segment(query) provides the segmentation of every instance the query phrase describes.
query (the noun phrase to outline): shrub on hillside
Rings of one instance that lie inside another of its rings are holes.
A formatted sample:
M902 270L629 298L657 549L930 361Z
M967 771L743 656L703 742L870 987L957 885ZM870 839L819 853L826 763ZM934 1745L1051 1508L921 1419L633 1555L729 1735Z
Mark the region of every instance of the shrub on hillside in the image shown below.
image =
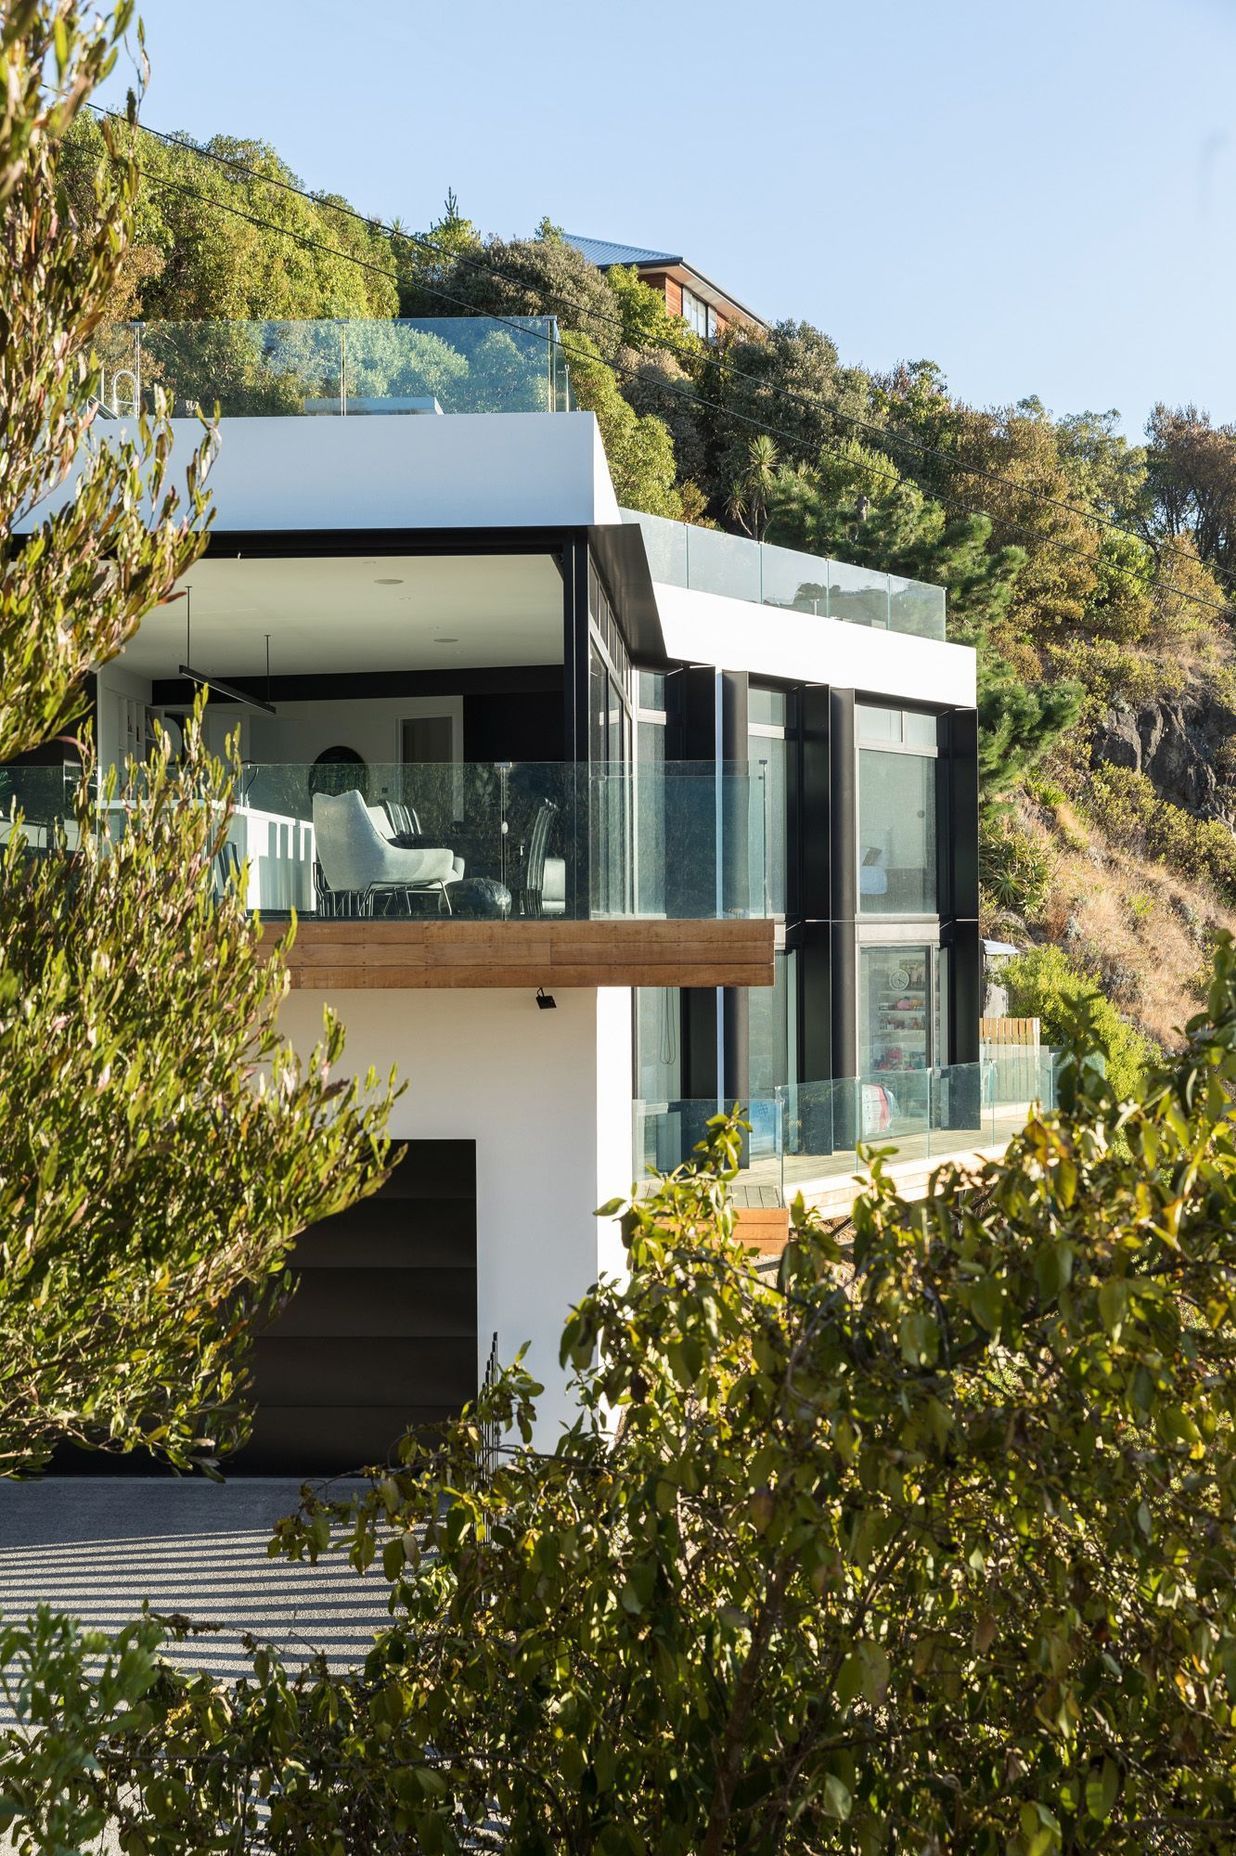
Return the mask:
M1055 862L1046 847L1035 839L1015 817L1005 813L983 818L980 841L980 866L983 886L998 909L1017 914L1030 921L1041 920L1048 898Z
M1113 842L1135 853L1159 860L1192 877L1204 876L1228 899L1236 899L1236 835L1220 820L1203 820L1162 798L1147 775L1130 768L1104 765L1094 771L1086 799L1087 809Z
M1108 1077L1117 1095L1123 1098L1135 1093L1160 1055L1153 1043L1125 1020L1099 989L1096 976L1070 959L1061 947L1049 944L1033 948L1010 960L1001 970L1000 979L1007 992L1011 1016L1039 1018L1044 1041L1050 1045L1063 1045L1075 1035L1079 1013L1086 1015L1094 1044L1106 1057Z

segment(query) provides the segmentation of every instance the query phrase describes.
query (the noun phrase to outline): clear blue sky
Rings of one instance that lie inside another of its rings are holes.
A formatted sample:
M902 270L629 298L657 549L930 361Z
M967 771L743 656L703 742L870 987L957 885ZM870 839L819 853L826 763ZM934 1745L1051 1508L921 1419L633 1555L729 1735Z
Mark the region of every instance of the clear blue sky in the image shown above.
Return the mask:
M570 231L676 250L766 317L801 316L830 332L845 359L878 368L925 355L941 363L954 390L982 404L1038 393L1055 412L1115 406L1135 433L1155 399L1199 402L1221 420L1236 420L1236 0L793 0L677 6L654 0L550 7L488 0L429 6L386 0L345 7L326 0L143 0L153 73L144 119L203 138L218 131L268 139L309 186L343 192L361 209L423 228L437 213L448 185L482 231L529 231L544 214Z

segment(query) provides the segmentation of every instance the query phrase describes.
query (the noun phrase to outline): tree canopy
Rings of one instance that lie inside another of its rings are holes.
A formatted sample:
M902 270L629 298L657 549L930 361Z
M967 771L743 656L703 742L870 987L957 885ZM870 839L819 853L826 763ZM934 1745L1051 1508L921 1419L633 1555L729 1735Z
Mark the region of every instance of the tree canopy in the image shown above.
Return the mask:
M994 1856L1226 1849L1236 1827L1236 1537L1234 1505L1236 953L1220 947L1208 1001L1176 1058L1121 1094L1079 1041L1062 1069L1059 1111L1033 1114L1004 1157L969 1173L947 1164L926 1204L901 1201L879 1156L846 1231L797 1206L786 1254L772 1273L742 1244L727 1191L741 1152L742 1124L719 1116L692 1165L624 1208L629 1275L599 1283L566 1321L562 1357L576 1368L581 1416L548 1455L527 1446L538 1390L516 1360L436 1445L409 1443L360 1495L318 1491L278 1531L276 1551L313 1558L334 1550L390 1584L391 1620L362 1670L341 1678L318 1663L294 1676L258 1648L251 1682L225 1695L206 1678L151 1677L140 1709L100 1734L81 1798L118 1818L126 1850L186 1853L257 1835L288 1856L366 1847L451 1852L482 1847L485 1825L508 1850L643 1856L951 1850ZM488 1477L479 1465L492 1426L511 1440Z
M277 1012L287 987L286 962L219 871L236 767L215 764L191 726L183 764L173 766L166 738L114 788L97 778L88 741L63 747L80 772L66 784L61 767L2 774L7 821L0 878L0 1474L31 1472L66 1440L115 1451L151 1449L179 1467L218 1458L246 1429L245 1371L255 1320L288 1287L282 1271L293 1238L308 1223L377 1188L387 1168L388 1085L337 1077L342 1033L329 1021L321 1047L303 1067L277 1033ZM109 149L83 205L61 186L61 159L85 98L110 68L132 9L89 24L74 5L12 7L0 27L11 108L0 127L5 214L0 232L3 469L0 474L0 759L38 747L81 715L86 671L110 657L202 551L209 510L203 484L213 436L206 431L183 492L169 484L171 425L160 410L121 442L89 448L98 372L92 346L131 250L139 179L127 127L99 130ZM46 511L80 453L85 458L71 500Z

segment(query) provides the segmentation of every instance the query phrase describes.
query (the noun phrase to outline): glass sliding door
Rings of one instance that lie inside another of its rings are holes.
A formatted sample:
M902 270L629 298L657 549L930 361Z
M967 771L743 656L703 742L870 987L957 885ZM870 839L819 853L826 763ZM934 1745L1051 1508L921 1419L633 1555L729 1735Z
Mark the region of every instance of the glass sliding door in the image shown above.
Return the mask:
M749 841L751 847L750 898L753 909L784 918L787 905L787 843L788 819L787 748L788 697L784 691L752 687L748 691L748 733L747 744L751 815Z
M866 946L859 949L858 1021L859 1131L865 1139L926 1133L930 1123L933 1072L940 1061L940 1015L939 950L931 944L904 943L893 946Z
M933 949L926 945L905 945L859 948L858 1067L861 1074L926 1071L935 1063L936 990L934 982Z
M589 709L588 748L591 797L590 816L591 913L600 916L629 914L633 906L632 803L633 721L631 703L632 674L627 651L603 585L593 563L589 568Z

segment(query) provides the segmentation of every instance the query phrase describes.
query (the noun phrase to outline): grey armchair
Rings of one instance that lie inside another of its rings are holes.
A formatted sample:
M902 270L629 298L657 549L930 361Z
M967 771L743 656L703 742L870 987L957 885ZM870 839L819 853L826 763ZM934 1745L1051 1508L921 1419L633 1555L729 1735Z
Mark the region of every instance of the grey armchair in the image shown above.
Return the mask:
M385 800L380 807L366 803L365 809L383 841L389 842L398 834L421 835L420 819L413 808ZM465 859L453 853L453 874L446 880L453 883L461 881L465 873Z
M353 790L337 795L318 793L313 796L313 817L317 857L326 886L332 892L349 892L358 896L361 915L373 915L376 895L437 893L439 908L451 913L448 887L454 876L454 854L446 847L409 850L392 846L378 830L360 793Z

